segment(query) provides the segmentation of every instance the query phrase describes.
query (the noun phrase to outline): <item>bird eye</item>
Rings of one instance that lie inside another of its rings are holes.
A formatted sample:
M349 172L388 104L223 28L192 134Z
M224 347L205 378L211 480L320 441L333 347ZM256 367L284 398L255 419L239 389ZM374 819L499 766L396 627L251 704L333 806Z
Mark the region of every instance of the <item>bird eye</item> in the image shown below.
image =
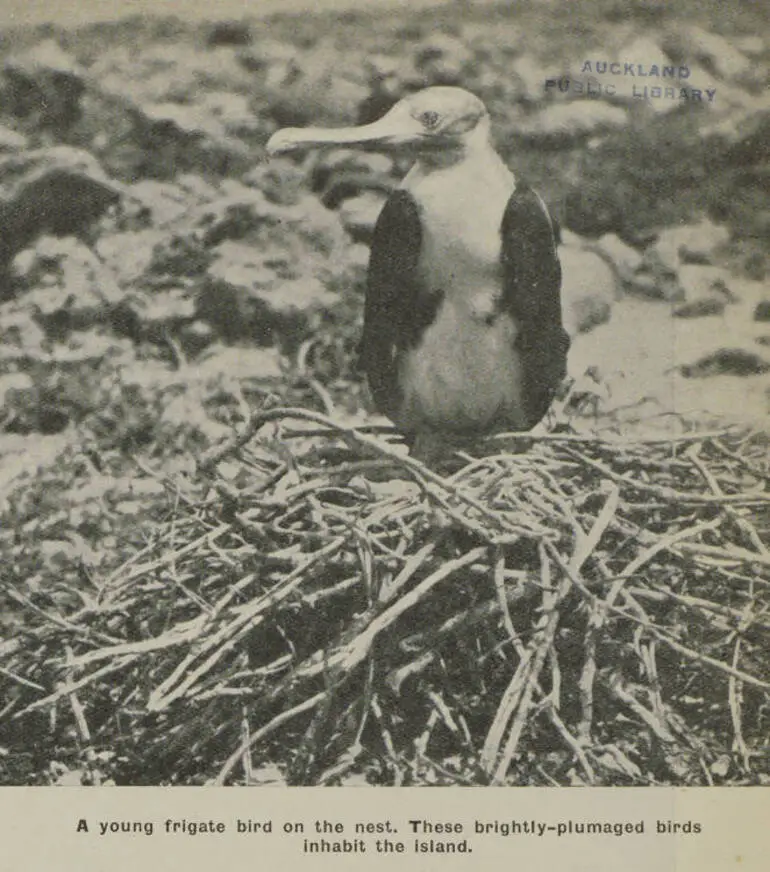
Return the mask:
M440 117L438 113L434 111L425 111L420 116L420 121L426 128L431 129L437 125L440 119Z

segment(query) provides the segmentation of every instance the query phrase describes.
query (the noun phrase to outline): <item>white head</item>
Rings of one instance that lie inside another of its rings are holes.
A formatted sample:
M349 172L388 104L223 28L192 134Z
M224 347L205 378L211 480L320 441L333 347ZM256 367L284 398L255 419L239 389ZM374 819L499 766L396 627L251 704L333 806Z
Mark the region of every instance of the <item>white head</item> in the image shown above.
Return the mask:
M268 155L276 155L313 147L371 145L383 148L408 148L416 152L418 156L428 158L432 155L462 153L477 144L489 145L489 118L486 108L479 98L464 89L436 85L406 97L397 103L380 119L370 124L338 129L312 128L286 128L274 133L267 145Z

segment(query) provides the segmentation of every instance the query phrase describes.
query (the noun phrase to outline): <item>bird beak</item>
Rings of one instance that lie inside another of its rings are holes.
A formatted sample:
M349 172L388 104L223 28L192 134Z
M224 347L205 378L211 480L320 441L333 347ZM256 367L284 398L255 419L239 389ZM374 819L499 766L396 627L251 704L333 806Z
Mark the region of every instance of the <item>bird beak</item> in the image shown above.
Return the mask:
M266 148L269 157L309 148L335 146L341 147L373 144L381 146L394 146L411 143L422 137L422 126L407 113L395 111L400 107L397 106L376 122L364 125L337 129L317 128L287 128L277 131L268 142Z

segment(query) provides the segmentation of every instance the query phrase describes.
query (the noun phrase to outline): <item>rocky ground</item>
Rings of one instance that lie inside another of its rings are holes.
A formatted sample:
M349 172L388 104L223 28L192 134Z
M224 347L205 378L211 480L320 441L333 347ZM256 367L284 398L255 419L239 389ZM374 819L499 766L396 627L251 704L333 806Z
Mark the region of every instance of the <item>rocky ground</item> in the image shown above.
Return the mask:
M432 11L373 16L362 13L188 26L178 20L129 20L73 32L46 27L3 35L0 46L0 548L4 559L0 623L8 634L23 628L17 608L52 573L86 578L117 562L143 541L143 531L182 498L164 486L168 476L193 474L195 453L228 435L268 393L358 422L368 420L367 399L351 363L359 330L369 234L384 199L406 169L402 162L377 154L334 151L297 160L264 160L264 143L279 126L370 121L406 92L432 84L461 84L482 96L493 116L498 146L512 167L540 189L562 225L565 315L574 340L570 363L572 424L631 430L737 417L764 419L770 405L770 289L768 285L770 97L766 16L757 4L681 3L674 10L652 0L555 3L529 1L515 7L455 3L445 15Z

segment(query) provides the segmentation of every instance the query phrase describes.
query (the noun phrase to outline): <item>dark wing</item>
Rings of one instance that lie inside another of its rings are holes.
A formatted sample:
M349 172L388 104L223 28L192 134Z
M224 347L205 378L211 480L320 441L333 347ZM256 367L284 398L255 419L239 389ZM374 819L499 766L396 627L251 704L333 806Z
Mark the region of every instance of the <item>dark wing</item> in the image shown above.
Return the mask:
M553 225L544 204L536 193L526 185L518 184L506 207L501 228L502 242L502 261L504 276L503 309L511 314L518 328L516 345L523 371L523 397L528 427L534 427L545 414L565 373L570 340L563 327L560 295L561 269L557 254Z
M407 346L414 331L414 318L420 296L420 289L417 273L422 237L419 209L413 198L405 191L398 190L391 194L380 214L373 233L367 283L360 361L366 373L376 407L383 414L393 417L398 408L400 400L397 379L397 366L396 355L399 348Z

